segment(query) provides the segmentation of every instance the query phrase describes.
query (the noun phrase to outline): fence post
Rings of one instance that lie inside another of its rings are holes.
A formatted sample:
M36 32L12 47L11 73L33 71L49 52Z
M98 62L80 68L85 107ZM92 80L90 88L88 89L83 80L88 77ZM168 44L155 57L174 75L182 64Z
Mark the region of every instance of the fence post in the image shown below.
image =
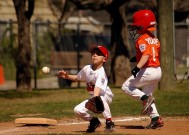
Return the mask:
M187 25L187 68L189 68L189 25ZM189 19L187 19L186 22L187 23L189 24ZM189 73L188 72L188 74L189 74Z
M80 50L79 44L80 30L80 18L79 16L79 20L77 24L77 41L76 45L77 51L77 67L79 69L77 69L79 73L80 67L80 52L79 48ZM78 82L78 87L80 87L80 82Z
M38 27L38 23L36 20L34 23L34 30L35 28L34 33L34 47L33 52L34 50L33 54L34 52L34 89L37 90L37 43L38 45L37 41Z

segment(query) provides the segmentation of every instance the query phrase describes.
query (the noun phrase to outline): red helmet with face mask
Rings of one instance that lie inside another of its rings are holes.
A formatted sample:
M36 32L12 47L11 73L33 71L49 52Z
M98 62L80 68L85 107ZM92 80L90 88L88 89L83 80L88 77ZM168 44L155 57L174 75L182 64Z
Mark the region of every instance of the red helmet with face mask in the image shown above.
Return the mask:
M154 26L155 24L156 26L156 19L154 13L150 10L141 10L136 12L135 12L133 16L133 23L131 24L132 30L131 28L130 33L132 38L135 37L136 34L141 34L147 31L148 29L148 31L152 31L156 30Z

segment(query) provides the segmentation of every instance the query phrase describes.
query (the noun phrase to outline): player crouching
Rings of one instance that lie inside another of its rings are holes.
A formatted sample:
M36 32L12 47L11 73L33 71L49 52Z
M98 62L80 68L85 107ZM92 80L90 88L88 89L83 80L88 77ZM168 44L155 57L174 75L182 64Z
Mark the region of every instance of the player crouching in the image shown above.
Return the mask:
M103 115L106 120L105 125L106 123L106 127L105 132L110 132L114 131L115 127L114 123L112 121L112 117L109 105L111 104L113 96L114 96L111 90L108 85L108 80L103 66L106 61L107 61L108 57L108 50L103 46L99 45L95 45L90 49L91 55L91 59L92 63L89 65L87 65L81 69L77 75L71 75L65 71L63 70L59 71L58 76L67 79L74 81L82 81L86 82L87 90L89 93L90 97L79 104L74 108L74 113L78 115L82 119L90 122L88 128L85 132L90 133L95 132L96 128L100 127L101 123L97 117L95 117L90 113L87 111L91 111L95 113L99 113Z

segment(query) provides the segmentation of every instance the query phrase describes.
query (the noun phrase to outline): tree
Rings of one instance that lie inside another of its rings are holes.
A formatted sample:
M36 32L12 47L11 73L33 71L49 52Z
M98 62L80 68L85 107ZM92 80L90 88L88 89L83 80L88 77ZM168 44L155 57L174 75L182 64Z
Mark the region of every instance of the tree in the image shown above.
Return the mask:
M32 90L31 87L31 52L30 33L30 20L33 14L34 8L34 4L35 0L13 0L14 5L16 12L17 19L18 25L18 50L16 56L16 82L17 90L20 91L28 90Z
M125 80L131 75L130 68L130 64L129 60L130 54L130 48L128 40L128 31L127 24L125 4L126 2L125 0L121 0L117 1L115 0L109 5L108 5L106 9L111 16L112 20L111 31L111 45L112 49L111 51L112 57L111 61L112 77L114 85L118 86L122 85Z
M174 25L173 24L173 1L171 0L159 0L158 3L158 36L161 43L161 60L162 74L162 79L160 83L160 89L166 90L170 90L175 86L174 67L174 46L173 33L174 35L173 29ZM170 10L167 10L168 9Z

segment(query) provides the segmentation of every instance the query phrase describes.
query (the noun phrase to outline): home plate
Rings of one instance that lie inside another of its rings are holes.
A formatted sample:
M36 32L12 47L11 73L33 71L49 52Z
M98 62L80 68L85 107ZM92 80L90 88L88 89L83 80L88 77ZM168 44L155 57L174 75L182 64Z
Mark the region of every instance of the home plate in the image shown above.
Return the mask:
M58 124L57 120L45 118L17 118L16 120L15 118L15 123L18 124L35 125L57 125Z

